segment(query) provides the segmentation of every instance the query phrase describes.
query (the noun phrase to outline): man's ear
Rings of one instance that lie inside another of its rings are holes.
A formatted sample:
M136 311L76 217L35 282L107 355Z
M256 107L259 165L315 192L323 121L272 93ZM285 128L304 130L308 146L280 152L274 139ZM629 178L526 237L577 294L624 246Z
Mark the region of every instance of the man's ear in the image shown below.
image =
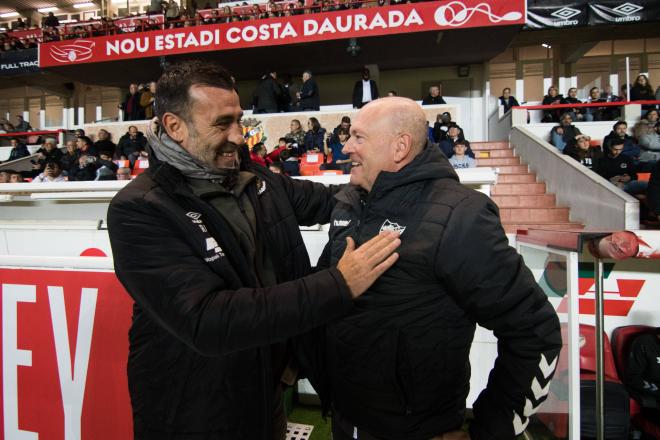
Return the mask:
M408 133L402 133L397 136L395 141L394 150L394 160L397 164L407 159L412 153L412 136Z
M167 112L162 116L161 125L165 130L168 136L177 143L181 144L184 140L188 138L188 128L186 122L182 118L175 114Z

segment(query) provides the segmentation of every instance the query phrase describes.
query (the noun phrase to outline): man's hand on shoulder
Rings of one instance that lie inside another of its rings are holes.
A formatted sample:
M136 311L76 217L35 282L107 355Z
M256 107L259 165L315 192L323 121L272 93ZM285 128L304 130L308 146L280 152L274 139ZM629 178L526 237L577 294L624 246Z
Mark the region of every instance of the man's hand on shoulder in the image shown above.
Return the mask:
M398 258L398 254L394 252L401 243L398 233L388 232L384 232L368 241L356 249L355 244L352 238L348 237L346 250L337 265L337 269L341 272L351 292L352 298L357 298L369 288L373 283L379 277L396 262Z

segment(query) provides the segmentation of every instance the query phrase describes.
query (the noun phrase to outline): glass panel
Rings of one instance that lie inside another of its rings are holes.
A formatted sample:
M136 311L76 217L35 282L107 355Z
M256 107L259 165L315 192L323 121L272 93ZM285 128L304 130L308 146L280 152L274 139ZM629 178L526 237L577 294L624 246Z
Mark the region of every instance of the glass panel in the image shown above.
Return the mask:
M542 250L521 245L518 252L523 256L526 266L531 270L535 279L557 311L559 316L562 329L562 338L563 344L557 364L555 375L550 385L550 389L547 399L540 407L537 413L531 417L527 432L531 438L554 439L567 438L569 434L569 397L570 393L569 382L569 349L567 303L568 298L567 293L569 284L567 267L568 261L566 256Z

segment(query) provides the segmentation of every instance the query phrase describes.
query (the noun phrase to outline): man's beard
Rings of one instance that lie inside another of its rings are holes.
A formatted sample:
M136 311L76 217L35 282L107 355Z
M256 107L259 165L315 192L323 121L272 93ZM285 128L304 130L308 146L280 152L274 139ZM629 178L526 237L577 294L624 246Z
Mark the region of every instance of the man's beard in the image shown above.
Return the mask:
M213 174L218 174L224 176L224 179L220 182L225 188L230 189L234 186L238 179L240 164L239 150L240 146L232 142L227 142L219 147L212 147L211 145L202 143L194 126L190 123L190 133L189 131L191 149L188 152L198 164L204 167ZM233 163L229 166L223 167L218 167L217 160L223 153L233 153L234 157Z

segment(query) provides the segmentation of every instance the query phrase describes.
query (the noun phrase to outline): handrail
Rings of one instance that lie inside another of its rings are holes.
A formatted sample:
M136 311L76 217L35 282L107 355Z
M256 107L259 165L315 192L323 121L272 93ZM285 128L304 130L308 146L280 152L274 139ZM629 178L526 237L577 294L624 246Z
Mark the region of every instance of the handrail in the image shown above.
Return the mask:
M602 107L617 107L634 104L641 105L656 105L660 104L660 100L644 100L642 101L622 101L604 102L564 104L537 105L531 106L513 106L512 109L540 110L543 109L557 109L566 108L570 109L575 108Z
M61 129L55 130L43 130L39 131L19 132L0 133L0 137L6 137L10 138L15 137L25 137L39 135L55 134L59 134L67 130Z

